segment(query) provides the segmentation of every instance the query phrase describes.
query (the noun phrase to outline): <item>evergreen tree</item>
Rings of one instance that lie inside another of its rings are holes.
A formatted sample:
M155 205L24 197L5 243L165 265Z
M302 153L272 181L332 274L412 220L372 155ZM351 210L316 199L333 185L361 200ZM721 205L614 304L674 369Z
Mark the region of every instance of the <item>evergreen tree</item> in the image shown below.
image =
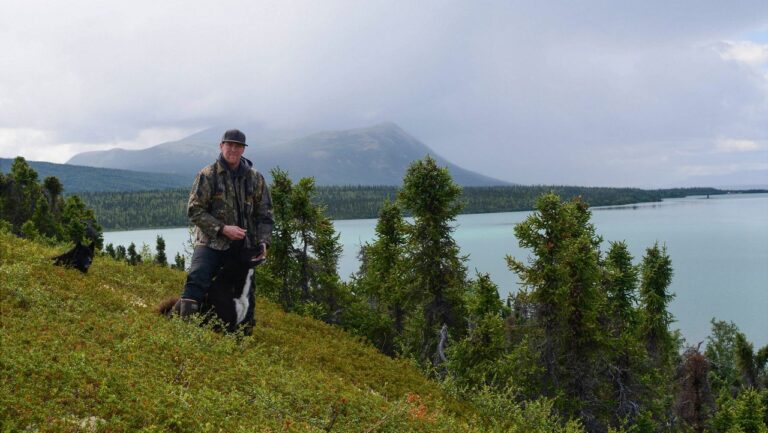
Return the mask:
M95 217L94 211L86 206L79 196L75 195L65 198L62 214L62 222L67 238L73 242L80 241L85 244L89 244L93 240L96 244L96 248L100 249L103 242L102 230Z
M735 351L734 345L739 329L733 322L718 321L713 318L711 321L712 327L711 333L707 338L707 343L705 353L706 357L712 364L709 376L710 382L717 394L735 394L740 386L740 375L736 366Z
M310 277L313 301L322 306L324 310L323 320L329 323L340 323L341 307L347 303L345 286L338 274L338 262L342 252L342 247L339 240L340 235L336 233L332 221L320 213L315 229L313 249L314 256L310 266L312 271Z
M290 204L297 245L294 252L298 267L298 282L300 289L300 300L306 303L312 299L310 285L311 271L310 267L312 247L315 241L315 230L319 217L318 209L311 200L315 185L312 178L302 178L292 189Z
M414 305L406 285L405 244L405 224L400 207L394 202L386 201L381 209L375 230L375 239L361 248L361 267L354 279L354 288L365 297L372 310L381 317L387 317L389 323L383 326L377 326L365 333L380 350L387 354L392 355L403 351L396 343L402 337L406 316ZM381 320L376 320L375 325L381 325Z
M116 259L116 253L114 247L112 243L108 243L105 247L105 253L114 259L115 257Z
M768 360L768 345L755 352L752 343L748 341L743 333L737 331L734 343L735 365L741 375L743 388L750 388L765 389L768 384L768 371L766 371Z
M167 260L166 251L165 253L166 246L165 242L162 236L158 235L156 238L156 254L154 258L155 263L161 266L168 266Z
M647 350L657 367L666 367L671 366L675 355L676 343L674 338L669 329L673 319L667 308L674 295L668 292L668 288L671 283L673 271L670 258L666 251L666 247L660 247L657 242L653 247L648 248L641 264L641 278L640 293L643 313L640 326L641 336L646 345Z
M257 285L269 296L280 303L285 310L293 310L299 301L298 284L298 266L294 252L294 237L295 229L291 199L293 191L293 184L287 172L278 168L271 170L272 180L270 189L273 205L274 226L268 259L263 266L257 268Z
M489 274L478 274L475 280L470 283L467 296L468 326L467 335L449 349L447 369L459 386L465 386L475 390L488 386L503 391L512 374L504 356L508 349L504 320L508 312L498 294L498 288L491 280Z
M541 384L545 395L554 396L562 392L566 398L557 401L567 415L580 417L590 429L595 429L601 405L599 401L601 362L604 358L607 338L599 325L599 313L607 301L601 286L602 271L599 258L600 239L589 221L591 215L586 204L579 200L563 203L555 194L547 194L537 200L536 211L514 228L521 247L530 249L534 255L527 264L510 257L506 258L511 269L516 272L524 285L532 290L530 295L535 305L536 324L542 331L541 360L544 370Z
M184 271L185 269L185 257L179 253L177 252L175 256L174 262L175 263L171 265L172 268Z
M128 260L128 254L126 248L122 245L118 245L115 249L115 256L116 260ZM134 254L135 252L135 244L134 246Z
M411 267L409 286L410 295L422 312L421 320L416 321L410 340L411 353L423 363L439 364L438 349L441 327L446 326L452 338L460 338L464 333L464 298L466 274L465 257L460 256L459 249L452 236L454 229L452 225L462 207L460 200L461 188L453 181L446 167L438 167L435 160L428 156L410 165L404 178L402 190L398 194L398 201L413 214L414 222L408 226L407 260Z
M136 265L142 261L141 257L137 251L135 244L131 242L126 252L126 258L127 262L131 265Z

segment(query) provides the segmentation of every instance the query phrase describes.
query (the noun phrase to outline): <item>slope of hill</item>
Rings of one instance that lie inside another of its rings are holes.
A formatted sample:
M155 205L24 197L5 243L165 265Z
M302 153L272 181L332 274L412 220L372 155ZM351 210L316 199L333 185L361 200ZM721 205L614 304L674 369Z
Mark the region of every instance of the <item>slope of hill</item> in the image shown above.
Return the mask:
M2 356L0 360L0 419L5 430L73 431L81 423L95 423L101 431L289 431L321 431L337 415L333 431L360 431L381 424L380 431L448 431L468 428L455 413L461 406L442 395L438 388L408 365L387 358L338 329L310 319L284 313L264 301L257 306L258 323L253 337L239 338L224 336L178 320L161 319L151 308L167 295L176 294L184 282L184 273L151 265L133 267L97 256L89 274L52 266L48 259L55 251L0 233L0 305L2 309ZM414 414L423 404L425 413Z
M471 186L504 185L508 183L464 169L438 156L427 146L414 138L393 123L383 123L372 127L339 131L327 131L304 136L295 131L270 131L266 130L246 131L250 145L244 156L254 160L256 166L266 174L273 167L280 167L288 171L295 178L314 176L318 185L399 185L409 163L430 154L442 165L448 167L455 181L460 185ZM71 158L67 163L100 167L193 175L203 166L215 159L218 154L219 131L212 128L174 142L160 144L147 149L135 150L114 149L107 151L81 153Z
M496 425L470 405L453 400L406 362L389 359L364 342L338 329L311 319L285 313L266 301L257 303L257 325L251 337L221 335L186 322L161 318L152 307L169 295L177 294L186 274L150 264L134 266L97 256L88 274L53 266L49 258L59 251L0 233L0 428L5 431L213 432L217 431L408 432L517 431L575 431L573 424L564 428L548 417L550 406L534 403L512 412L502 403L508 422Z
M138 191L157 190L173 188L189 188L194 177L190 175L144 172L117 169L101 168L35 161L26 161L37 173L40 180L48 176L56 176L65 186L65 193L98 192ZM0 158L0 172L5 173L9 172L13 163L13 159Z

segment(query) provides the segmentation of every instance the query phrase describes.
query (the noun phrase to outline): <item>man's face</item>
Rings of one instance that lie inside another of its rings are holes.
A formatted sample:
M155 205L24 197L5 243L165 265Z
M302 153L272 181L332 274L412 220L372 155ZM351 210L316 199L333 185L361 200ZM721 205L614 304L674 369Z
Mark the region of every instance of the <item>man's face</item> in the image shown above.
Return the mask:
M220 144L221 152L227 162L231 168L235 168L239 165L241 157L243 154L245 146L243 144L225 141Z

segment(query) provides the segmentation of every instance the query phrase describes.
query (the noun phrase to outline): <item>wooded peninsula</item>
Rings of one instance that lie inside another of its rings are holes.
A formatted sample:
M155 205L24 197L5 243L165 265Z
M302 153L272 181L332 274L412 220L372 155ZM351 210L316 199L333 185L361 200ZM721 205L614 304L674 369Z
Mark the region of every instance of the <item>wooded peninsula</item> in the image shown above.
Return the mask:
M653 189L566 186L556 185L514 185L487 187L463 187L460 200L464 203L462 214L524 211L533 210L536 198L546 193L553 192L565 201L579 196L593 206L611 206L660 201L665 198L676 198L694 195L717 195L737 192L712 188L689 188ZM188 226L186 209L189 189L165 189L152 191L112 192L86 192L78 194L86 204L94 210L104 230L126 230L147 228ZM325 214L332 219L354 219L377 218L384 202L394 200L400 188L395 186L317 186L314 200L325 209ZM761 192L756 190L739 192Z

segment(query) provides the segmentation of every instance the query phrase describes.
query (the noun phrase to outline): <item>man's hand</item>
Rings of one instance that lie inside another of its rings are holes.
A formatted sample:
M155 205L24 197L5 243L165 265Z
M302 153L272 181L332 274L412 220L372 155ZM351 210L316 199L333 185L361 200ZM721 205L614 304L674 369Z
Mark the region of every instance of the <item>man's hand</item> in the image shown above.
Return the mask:
M243 229L237 226L231 225L224 225L221 230L221 234L233 241L240 240L244 238L246 234L246 230Z

